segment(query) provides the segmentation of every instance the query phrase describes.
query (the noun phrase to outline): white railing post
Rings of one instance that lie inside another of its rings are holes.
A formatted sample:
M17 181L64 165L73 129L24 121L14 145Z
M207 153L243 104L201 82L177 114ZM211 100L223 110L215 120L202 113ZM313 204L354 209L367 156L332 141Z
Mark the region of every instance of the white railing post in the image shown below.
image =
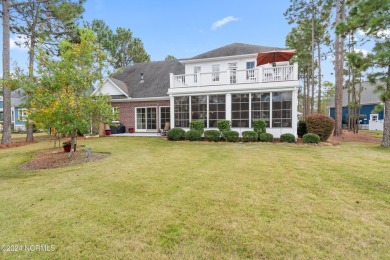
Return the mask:
M168 74L170 75L170 88L174 88L173 74L173 73Z
M293 69L294 67L293 72L293 80L298 80L298 64L296 61L293 66L294 66Z
M171 94L169 97L170 97L170 127L173 128L175 127L175 120L174 115L175 117L174 108L174 98Z
M227 95L226 93L225 104L225 119L231 121L231 108L232 110L231 102L232 98L230 93L228 93Z
M262 82L263 80L263 68L261 67L259 67L257 71L258 75L257 80L257 82Z

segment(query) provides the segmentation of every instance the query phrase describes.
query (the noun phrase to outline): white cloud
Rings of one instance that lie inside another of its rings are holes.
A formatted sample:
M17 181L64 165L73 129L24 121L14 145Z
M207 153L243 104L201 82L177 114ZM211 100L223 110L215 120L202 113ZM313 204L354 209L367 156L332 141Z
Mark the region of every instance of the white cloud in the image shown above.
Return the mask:
M390 36L390 29L386 29L382 30L379 30L377 33L377 37L384 38L386 38ZM358 31L358 35L361 36L367 36L367 32L359 29Z
M365 58L370 52L364 49L354 49L354 52L358 53L362 53Z
M217 21L212 24L211 30L215 30L223 26L228 23L236 21L240 20L239 19L233 16L230 16L226 17Z
M10 49L21 50L26 51L27 49L23 44L20 46L17 45L17 43L22 43L26 42L27 38L28 37L20 35L16 35L10 38Z

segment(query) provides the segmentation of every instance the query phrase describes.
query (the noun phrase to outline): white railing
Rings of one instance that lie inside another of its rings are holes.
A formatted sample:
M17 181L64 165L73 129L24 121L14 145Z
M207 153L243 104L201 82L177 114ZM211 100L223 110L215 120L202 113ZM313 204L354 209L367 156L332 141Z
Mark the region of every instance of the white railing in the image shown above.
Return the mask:
M298 80L298 68L296 62L294 65L270 67L259 67L254 69L242 70L232 70L216 72L211 72L191 74L175 75L171 74L170 85L171 88L193 87L200 86L226 85L237 84L259 83Z

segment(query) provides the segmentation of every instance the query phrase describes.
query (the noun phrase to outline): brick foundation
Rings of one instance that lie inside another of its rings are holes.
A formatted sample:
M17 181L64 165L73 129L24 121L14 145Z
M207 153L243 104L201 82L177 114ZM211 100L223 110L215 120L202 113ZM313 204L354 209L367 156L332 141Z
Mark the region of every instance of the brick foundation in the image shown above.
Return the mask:
M157 111L157 131L161 128L165 127L164 126L160 126L160 106L170 106L170 101L168 100L158 100L156 101L151 101L129 102L118 102L112 103L113 108L114 107L119 107L119 120L126 128L126 132L128 132L129 128L134 128L134 131L136 128L135 115L136 111L135 107L156 107Z

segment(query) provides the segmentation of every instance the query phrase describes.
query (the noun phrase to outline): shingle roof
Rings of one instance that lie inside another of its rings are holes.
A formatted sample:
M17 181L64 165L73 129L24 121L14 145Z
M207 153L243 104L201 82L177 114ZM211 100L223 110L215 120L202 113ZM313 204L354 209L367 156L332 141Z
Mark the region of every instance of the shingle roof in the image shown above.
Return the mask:
M243 55L248 54L253 54L255 53L284 49L282 48L266 46L253 45L249 44L237 43L233 43L210 51L209 51L190 58L190 60L195 59L200 59L213 58L227 56Z
M375 93L376 86L368 82L362 82L362 87L363 89L361 93L361 104L376 104L381 102L379 93ZM347 89L343 89L343 95L342 106L347 106L348 104L348 94ZM335 102L334 98L332 98L329 103L329 107L333 107L335 106ZM356 86L356 89L358 89L358 86Z
M140 63L125 67L119 72L113 75L110 79L128 94L132 98L161 97L166 96L170 85L170 78L169 74L172 73L176 75L185 73L184 66L179 60L170 60L168 61L157 61ZM141 80L141 73L143 73L143 80Z

